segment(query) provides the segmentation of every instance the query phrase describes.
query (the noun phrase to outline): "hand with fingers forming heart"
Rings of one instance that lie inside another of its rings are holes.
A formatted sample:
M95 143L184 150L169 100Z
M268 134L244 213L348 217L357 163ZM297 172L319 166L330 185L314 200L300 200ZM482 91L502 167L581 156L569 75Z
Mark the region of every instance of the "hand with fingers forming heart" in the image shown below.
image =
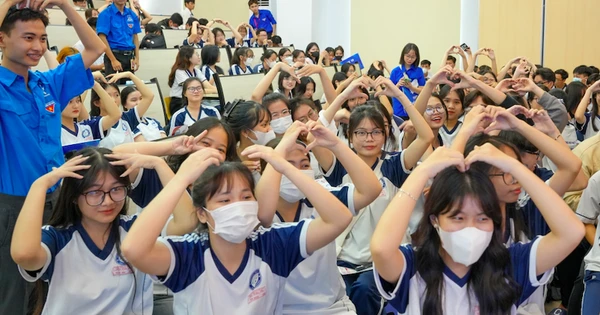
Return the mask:
M451 77L452 80L460 79L460 83L455 83L451 90L461 89L465 89L475 87L475 84L476 86L478 80L477 80L469 75L463 71L459 70L455 70L457 71L454 71Z

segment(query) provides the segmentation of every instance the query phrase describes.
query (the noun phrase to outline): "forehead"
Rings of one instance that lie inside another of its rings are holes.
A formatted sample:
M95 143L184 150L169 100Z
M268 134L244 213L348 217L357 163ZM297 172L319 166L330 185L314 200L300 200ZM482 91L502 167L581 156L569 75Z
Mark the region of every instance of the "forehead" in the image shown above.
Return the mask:
M427 104L428 106L431 105L441 105L441 103L439 99L435 97L430 97L428 100Z
M198 87L202 85L201 83L196 80L191 80L193 81L188 82L187 86L190 87Z
M14 31L18 34L31 33L40 36L46 35L46 28L42 20L38 19L39 20L23 21L16 21L13 27L10 31L11 35Z
M299 144L296 144L294 148L290 151L288 152L286 156L287 160L296 161L308 160L308 156L307 155L304 151L305 147Z
M207 138L214 141L224 145L226 146L227 144L228 136L224 129L221 126L210 129L207 133L206 138Z
M448 99L459 99L458 94L457 95L456 91L451 91L443 98Z
M269 110L272 111L280 111L286 109L287 109L286 103L281 100L277 100L269 105Z
M479 202L476 198L474 198L471 196L464 196L464 198L460 204L456 202L451 206L451 210L460 209L459 213L466 215L472 216L476 216L482 214L483 210Z
M358 123L357 129L360 128L366 129L373 128L377 128L378 126L369 118L363 118L359 124Z
M131 92L128 96L128 98L141 97L141 92L137 91L135 91Z

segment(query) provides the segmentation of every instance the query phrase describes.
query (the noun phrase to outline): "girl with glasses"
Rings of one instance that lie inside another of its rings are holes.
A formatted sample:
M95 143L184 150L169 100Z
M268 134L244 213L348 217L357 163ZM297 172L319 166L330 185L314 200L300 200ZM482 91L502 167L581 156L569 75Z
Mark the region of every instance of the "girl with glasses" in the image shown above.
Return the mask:
M221 115L217 107L209 106L203 103L203 97L205 93L203 81L197 77L190 77L183 82L182 91L185 106L173 114L170 121L170 131L169 133L171 136L185 133L188 128L181 128L184 126L188 127L199 120L208 117L215 117L220 119Z
M347 294L356 307L358 314L377 314L382 306L381 296L377 292L373 276L369 246L370 238L383 212L413 168L430 145L433 138L433 133L423 118L402 92L388 79L380 77L374 84L385 88L375 96L384 95L396 98L404 107L413 122L418 134L417 138L410 146L400 153L388 153L383 150L386 140L385 120L380 109L370 101L353 109L348 122L348 139L356 153L373 171L381 183L382 189L380 194L372 203L361 209L349 228L337 239L337 258L346 286ZM330 185L334 187L353 182L346 169L332 152L322 147L314 147L313 151ZM331 124L333 113L342 106L339 103L347 99L360 97L362 93L358 88L362 83L366 86L371 83L364 79L351 84L333 103L323 116L326 123Z
M128 194L131 181L126 164L130 170L142 166L170 171L166 163L158 157L113 155L110 150L103 148L86 148L76 153L74 158L35 181L29 192L16 224L10 253L25 280L37 283L38 299L38 309L41 310L43 298L41 280L49 282L49 291L43 310L43 314L104 314L108 313L129 314L152 314L152 284L151 279L127 262L121 252L121 244L137 216L127 216ZM47 189L62 179L62 184L58 199L48 225L42 227L42 215Z

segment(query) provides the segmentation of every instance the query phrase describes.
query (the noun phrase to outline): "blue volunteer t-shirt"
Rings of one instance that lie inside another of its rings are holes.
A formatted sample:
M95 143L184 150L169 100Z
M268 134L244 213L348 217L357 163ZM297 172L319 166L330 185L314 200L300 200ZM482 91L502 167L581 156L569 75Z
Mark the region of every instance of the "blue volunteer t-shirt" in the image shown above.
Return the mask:
M18 75L4 67L0 66L0 193L19 196L26 196L32 183L41 176L51 171L53 167L58 167L64 163L61 141L61 113L72 98L82 93L93 86L94 80L90 70L86 69L80 54L76 54L68 57L65 62L54 69L45 72L33 71L28 72L29 80L26 87L23 76ZM58 184L48 191L53 192Z
M261 29L265 29L268 33L272 33L273 29L272 25L277 24L277 23L272 14L270 10L264 10L259 10L259 15L257 18L253 13L249 19L249 24L256 30ZM249 33L249 37L252 38L252 33Z
M398 66L392 70L390 75L390 79L395 85L403 78L405 73L411 82L410 84L416 84L416 86L424 86L426 82L424 74L421 68L413 64L409 69L406 69L404 65ZM402 105L399 100L393 97L393 107L394 115L402 117L408 116ZM409 88L403 87L401 89L411 102L411 104L415 102L418 95L417 93L413 93Z
M141 32L139 17L129 8L125 7L122 14L113 3L103 11L99 14L97 22L97 33L105 35L111 49L114 50L134 50L135 46L133 42L133 36Z

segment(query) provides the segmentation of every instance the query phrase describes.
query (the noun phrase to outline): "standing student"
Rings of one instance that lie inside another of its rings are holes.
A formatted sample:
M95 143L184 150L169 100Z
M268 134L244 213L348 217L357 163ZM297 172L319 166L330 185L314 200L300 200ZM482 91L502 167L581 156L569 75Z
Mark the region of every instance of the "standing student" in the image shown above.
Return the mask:
M77 34L82 40L84 47L81 53L67 58L65 62L53 70L45 72L34 72L29 70L37 66L41 57L48 50L46 46L48 18L41 12L45 9L40 2L32 3L30 9L15 10L10 8L22 2L15 0L0 2L0 47L3 51L0 71L0 156L0 200L0 264L2 270L0 274L0 314L14 314L19 315L27 313L27 303L32 286L27 284L19 275L17 266L11 258L9 251L14 225L32 183L54 167L58 167L65 162L60 142L61 122L61 113L67 106L70 100L93 86L93 78L89 68L104 51L104 46L86 22L72 7L70 1L52 0L43 5L54 5L61 9L70 20ZM54 185L45 191L47 202L43 203L45 221L56 201L58 185Z
M251 67L252 58L248 58L248 53L252 51L246 47L238 47L233 54L231 62L231 67L229 70L229 75L236 75L253 74L252 65Z
M250 171L240 163L221 162L214 150L207 148L191 155L182 165L179 172L141 214L123 243L123 252L128 261L147 273L154 275L175 293L174 314L198 313L207 314L280 314L282 290L288 276L295 267L314 252L331 242L350 223L351 215L347 208L334 196L279 155L273 155L270 163L275 169L288 177L319 210L320 217L270 229L260 228L253 234L258 221L259 206L254 194L254 184ZM179 237L157 238L172 212L173 206L188 187L193 184L192 193L195 210L184 216L196 215L200 221L202 232ZM251 157L258 158L264 156L259 152L248 151ZM268 148L256 148L262 151Z
M277 34L277 22L273 16L271 11L263 9L259 9L258 0L248 0L248 6L252 14L249 19L249 23L255 30L262 29L266 31L269 38Z
M116 72L123 71L128 71L135 72L139 67L139 40L138 35L141 31L139 18L132 10L126 7L126 0L113 0L113 3L100 13L97 24L97 33L106 46L105 63L105 74L109 75Z
M417 97L425 83L425 77L421 68L419 68L420 60L420 56L419 49L416 44L410 43L403 48L400 59L400 65L394 68L390 74L390 80L399 87L400 87L411 103L415 102ZM393 99L393 103L394 115L398 116L404 119L408 117L401 103L397 99Z
M195 0L184 0L184 8L181 14L183 21L187 21L190 17L194 17L194 15L193 11L195 8Z
M382 150L386 141L385 122L380 109L368 103L354 108L349 118L348 139L359 157L371 168L380 181L384 189L378 198L360 211L358 217L354 219L352 224L336 241L338 256L338 266L342 267L343 275L348 295L356 306L358 315L377 314L383 305L380 295L377 291L373 277L373 272L370 268L372 259L369 250L370 237L384 210L424 153L430 147L433 136L432 131L419 113L404 94L388 79L381 77L374 84L379 85L384 85L385 89L377 95L384 95L398 98L405 107L418 133L417 139L406 149L399 153L389 153ZM323 170L326 179L331 186L352 182L345 168L329 150L315 147L313 151ZM324 114L324 120L330 123L334 112L340 105L332 104Z
M281 141L271 141L268 146L275 146L274 151L285 157L287 161L309 176L314 176L310 164L310 155L306 154L306 146L297 142L300 133L311 132L316 141L308 146L322 146L331 150L347 168L350 177L354 178L355 184L347 183L337 187L326 188L347 207L354 216L358 214L358 210L371 203L381 193L381 185L373 172L351 149L324 126L311 123L307 125L297 122L289 130ZM331 242L323 248L317 251L294 269L288 278L285 288L282 314L356 314L356 309L346 294L341 277L337 269L335 242ZM263 226L275 226L289 222L297 222L319 215L314 206L288 178L275 171L272 166L267 163L256 190L260 210L258 216ZM265 163L270 161L269 154L264 154ZM251 147L246 153L253 152ZM279 190L279 194L272 193Z
M121 113L112 99L99 83L95 81L93 89L99 96L101 109L107 114L99 119L91 120L87 120L79 122L77 119L80 115L80 111L85 110L83 105L81 96L79 95L69 101L67 107L62 111L61 118L62 122L61 139L62 146L83 142L103 139L105 134L112 126L118 122L121 117Z
M168 84L171 89L170 94L171 99L169 108L172 115L179 110L185 105L183 102L183 91L182 87L184 82L189 78L196 77L202 82L203 87L206 92L212 94L217 92L213 85L209 83L201 70L196 68L201 64L200 57L193 47L184 46L179 49L176 59L171 69L168 79Z
M539 286L547 282L552 269L576 247L584 233L583 226L555 192L517 160L508 156L490 144L486 144L472 151L466 159L461 153L447 148L439 148L410 175L384 213L374 233L370 245L375 267L375 279L379 291L395 309L402 313L419 314L516 314L516 307ZM531 195L552 228L552 232L529 243L517 243L507 248L502 243L501 218L496 193L487 173L465 169L478 163L489 163L498 169L515 177ZM426 184L433 179L424 208L424 213L411 244L402 244L412 212Z
M215 117L220 118L221 116L217 108L203 104L202 100L205 92L201 79L195 77L191 77L184 81L182 86L184 102L186 105L173 114L171 118L169 135L173 136L182 133L184 129L178 130L184 126L189 126L200 119L208 117Z

